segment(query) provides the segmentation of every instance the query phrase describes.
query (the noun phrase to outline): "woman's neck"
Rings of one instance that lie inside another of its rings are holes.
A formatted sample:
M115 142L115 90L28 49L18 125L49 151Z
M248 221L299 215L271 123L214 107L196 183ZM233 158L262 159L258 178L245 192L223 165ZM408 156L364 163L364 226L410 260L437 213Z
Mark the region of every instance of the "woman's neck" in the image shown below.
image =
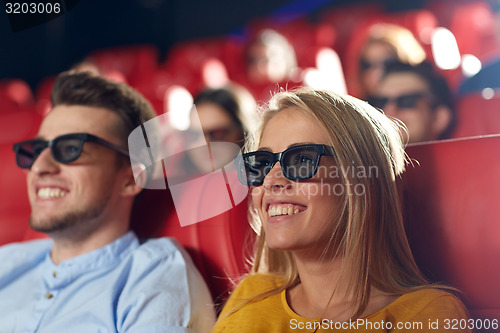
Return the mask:
M343 258L339 257L331 258L326 258L322 260L314 259L308 256L296 254L295 259L300 278L300 283L287 291L287 300L290 307L298 314L307 318L323 318L336 321L347 321L354 315L358 307L358 303L353 293L349 291L349 284L352 283L348 272L342 270ZM381 309L389 304L397 298L384 293L372 287L368 306L361 316L369 315Z
M295 259L300 278L300 283L288 291L288 301L291 308L300 315L309 318L324 317L324 312L329 308L336 304L345 303L346 298L345 296L347 288L341 279L342 258L330 258L319 261L316 256L310 256L302 255L295 253Z

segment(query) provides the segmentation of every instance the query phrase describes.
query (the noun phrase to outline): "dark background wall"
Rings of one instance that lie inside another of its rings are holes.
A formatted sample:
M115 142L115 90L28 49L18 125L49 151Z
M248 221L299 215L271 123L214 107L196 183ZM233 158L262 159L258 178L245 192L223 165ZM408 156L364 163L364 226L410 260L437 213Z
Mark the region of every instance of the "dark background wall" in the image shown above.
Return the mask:
M246 23L257 17L268 15L297 14L301 13L308 14L320 11L325 8L354 2L361 3L368 1L344 0L258 0L246 1L224 0L131 0L117 1L73 0L75 7L56 19L25 30L14 32L4 7L0 13L0 78L23 78L33 87L44 77L63 71L82 59L92 50L119 45L150 43L157 46L163 58L166 52L174 43L184 40L218 35L239 33ZM423 0L377 0L385 5L388 11L395 11L421 7ZM4 0L2 6L9 1Z

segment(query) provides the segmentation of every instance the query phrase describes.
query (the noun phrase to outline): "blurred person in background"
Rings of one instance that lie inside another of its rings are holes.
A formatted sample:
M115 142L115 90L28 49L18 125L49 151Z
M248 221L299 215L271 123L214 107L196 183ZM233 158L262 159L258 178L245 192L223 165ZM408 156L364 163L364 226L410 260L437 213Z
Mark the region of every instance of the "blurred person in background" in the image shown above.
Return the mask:
M192 163L183 164L194 169L191 173L208 173L220 168L232 161L244 143L245 136L249 131L252 126L253 120L255 116L255 102L247 95L242 95L242 92L233 88L220 88L216 89L206 89L199 93L194 99L194 108L192 112L192 118L195 111L199 118L206 143L209 144L209 160L207 156L205 149L191 149L187 157ZM197 140L202 139L200 131L193 127L191 130L193 137L189 140ZM213 144L221 142L232 143L234 146Z
M293 69L297 67L297 63L294 49L285 37L276 31L271 29L265 29L258 34L248 47L246 54L247 68L247 75L250 83L259 84L273 82L280 82L290 78Z
M264 29L249 43L245 51L246 71L246 79L244 84L254 96L257 101L267 101L271 96L271 92L276 92L279 83L288 84L296 81L295 76L297 73L297 61L294 49L286 37L274 30L270 29Z
M359 86L359 92L355 93L358 97L363 98L373 95L387 66L392 63L399 62L414 65L418 64L425 60L426 56L424 49L409 30L403 27L394 24L378 23L369 28L368 35L360 54L359 59L357 78Z
M403 63L395 63L388 65L374 94L368 101L372 105L384 111L387 116L398 119L406 125L408 133L407 142L414 143L449 138L456 126L456 118L454 98L445 79L435 71L432 65L426 61L414 66Z

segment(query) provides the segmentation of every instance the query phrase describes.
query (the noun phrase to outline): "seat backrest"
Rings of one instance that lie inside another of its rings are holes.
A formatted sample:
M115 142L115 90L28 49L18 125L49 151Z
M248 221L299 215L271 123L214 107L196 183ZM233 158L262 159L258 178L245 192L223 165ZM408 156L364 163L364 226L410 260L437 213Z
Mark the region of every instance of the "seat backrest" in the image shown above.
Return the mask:
M0 115L0 197L0 244L4 244L23 240L26 230L29 229L28 224L28 219L30 212L30 208L27 195L26 176L24 172L17 167L15 160L15 154L12 147L14 143L34 137L38 129L41 117L34 109L27 109L1 110Z
M24 81L20 79L2 79L0 82L0 103L11 102L22 108L29 107L33 106L34 102L34 98L31 89L28 84Z
M344 61L345 51L350 43L352 38L356 38L356 34L355 30L363 22L372 20L383 14L383 8L380 3L372 2L357 3L353 2L348 4L338 5L328 9L322 10L319 18L320 22L331 24L334 28L336 34L334 44L330 46L338 52L342 59ZM354 15L351 13L357 13Z
M0 199L0 233L0 245L23 240L24 235L28 228L28 219L30 212L30 208L27 195L26 176L16 165L14 153L11 144L0 143L0 156L2 156L0 163Z
M453 134L454 138L468 137L473 136L495 134L500 134L500 114L499 110L500 106L500 95L496 94L489 100L482 96L481 92L476 92L464 96L459 99L457 107L457 116L458 122L457 127Z
M474 1L476 2L466 3L459 6L454 6L456 10L453 10L449 30L455 35L459 49L462 54L471 54L481 59L485 55L499 47L495 34L495 17L489 6L487 1Z
M249 24L249 40L254 40L264 29L271 29L281 34L290 44L294 50L297 62L297 66L301 68L314 67L315 63L314 51L321 47L331 47L335 44L336 33L333 24L327 23L317 24L313 24L306 18L302 17L282 22L276 17L268 17L255 20Z
M97 50L88 55L90 61L94 62L101 72L106 73L113 71L117 71L125 76L126 80L133 86L137 82L146 77L146 78L156 71L158 63L159 52L155 46L146 44L144 45L135 45L118 47L114 47L106 49Z
M420 144L408 147L407 152L409 156L417 161L409 167L403 178L403 204L408 237L418 265L429 278L455 286L463 292L464 300L474 318L500 318L500 266L498 262L500 255L500 155L500 135L493 136L451 140Z
M208 284L215 302L220 304L234 287L234 283L248 271L246 260L249 256L249 245L253 244L252 237L256 234L251 230L247 217L248 208L246 196L242 201L242 197L217 184L217 175L213 174L195 183L185 183L184 190L180 197L172 194L175 190L151 190L145 189L137 201L132 214L132 227L140 238L159 237L172 237L178 240L187 250ZM231 208L219 214L203 220L199 217L199 222L181 226L186 219L193 221L192 216L198 214L203 214L207 207L223 206L226 199L230 199ZM226 174L227 180L232 175Z

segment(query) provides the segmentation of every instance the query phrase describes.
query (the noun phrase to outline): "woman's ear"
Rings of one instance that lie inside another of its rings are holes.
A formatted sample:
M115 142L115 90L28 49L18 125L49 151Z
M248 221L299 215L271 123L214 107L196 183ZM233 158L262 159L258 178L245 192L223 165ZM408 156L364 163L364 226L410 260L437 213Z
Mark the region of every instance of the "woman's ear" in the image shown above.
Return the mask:
M434 111L434 120L432 124L432 132L434 139L438 139L441 135L448 127L452 119L452 113L450 108L444 105L439 105Z

